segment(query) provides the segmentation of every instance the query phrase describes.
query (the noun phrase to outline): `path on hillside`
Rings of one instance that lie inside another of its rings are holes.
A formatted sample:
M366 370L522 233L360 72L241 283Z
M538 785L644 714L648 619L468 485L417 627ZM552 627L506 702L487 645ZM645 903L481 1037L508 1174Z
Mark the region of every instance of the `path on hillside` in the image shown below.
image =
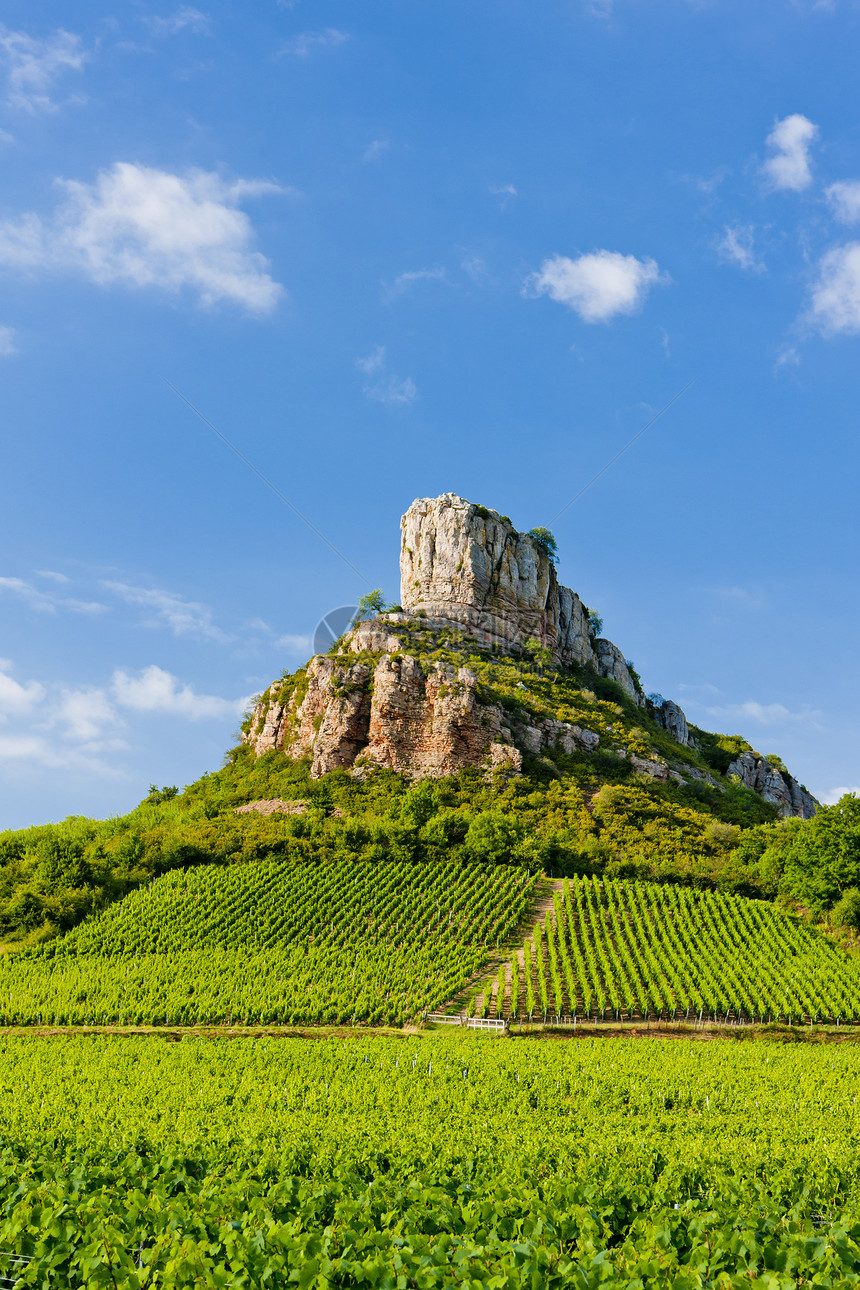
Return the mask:
M506 966L503 1006L506 1016L509 1010L511 986L511 965L514 955L518 958L521 979L524 963L522 941L526 939L536 924L543 921L547 912L553 912L553 894L562 892L564 879L543 878L537 886L537 895L527 916L518 927L516 934L520 939L520 944L514 949L495 954L472 976L458 993L435 1011L446 1013L464 1009L475 985L492 976L488 989L490 996L490 1015L495 1015L497 1000L497 973L503 962ZM484 994L478 994L476 1001L477 1012L483 1010Z

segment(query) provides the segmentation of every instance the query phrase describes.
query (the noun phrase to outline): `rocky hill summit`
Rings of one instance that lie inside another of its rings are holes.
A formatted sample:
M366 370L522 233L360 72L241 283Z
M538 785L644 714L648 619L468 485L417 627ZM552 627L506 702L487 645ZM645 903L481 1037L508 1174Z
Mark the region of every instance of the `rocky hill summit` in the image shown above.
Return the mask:
M241 735L257 756L276 749L292 759L310 757L313 778L342 767L360 778L382 768L416 778L446 776L474 766L488 776L520 774L530 762L557 769L566 759L603 754L649 780L701 786L721 792L739 784L772 805L779 816L811 817L817 802L781 765L762 757L739 737L710 736L690 726L680 705L657 696L646 698L635 670L617 646L597 633L598 621L573 590L559 585L552 555L540 538L516 530L508 518L450 493L414 501L401 521L401 605L356 625L326 654L313 657L306 667L273 683L257 703Z

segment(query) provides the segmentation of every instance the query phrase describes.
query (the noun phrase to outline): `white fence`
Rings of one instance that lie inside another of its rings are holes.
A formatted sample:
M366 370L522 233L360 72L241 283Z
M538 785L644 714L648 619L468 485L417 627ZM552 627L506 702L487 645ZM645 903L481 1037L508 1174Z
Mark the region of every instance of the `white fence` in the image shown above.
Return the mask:
M440 1025L454 1025L471 1029L502 1033L507 1027L507 1023L504 1019L473 1017L467 1017L463 1014L452 1014L430 1013L425 1015L425 1021Z

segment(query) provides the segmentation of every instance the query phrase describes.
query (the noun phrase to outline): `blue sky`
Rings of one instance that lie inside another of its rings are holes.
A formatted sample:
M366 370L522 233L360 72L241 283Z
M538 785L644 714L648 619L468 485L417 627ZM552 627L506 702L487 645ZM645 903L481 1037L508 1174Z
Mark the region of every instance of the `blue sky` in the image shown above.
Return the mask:
M74 4L8 2L0 35L0 371L3 393L0 523L0 827L129 809L153 782L183 784L220 764L247 697L307 658L318 619L375 585L397 599L399 518L414 497L453 491L509 514L520 528L549 523L560 542L560 577L603 613L606 633L634 660L647 688L675 698L701 726L742 733L763 753L777 751L819 797L860 784L856 487L860 396L860 116L856 77L860 8L856 1L615 0L320 3ZM360 570L360 578L260 482L167 386L170 381ZM555 523L552 517L691 379L696 384Z

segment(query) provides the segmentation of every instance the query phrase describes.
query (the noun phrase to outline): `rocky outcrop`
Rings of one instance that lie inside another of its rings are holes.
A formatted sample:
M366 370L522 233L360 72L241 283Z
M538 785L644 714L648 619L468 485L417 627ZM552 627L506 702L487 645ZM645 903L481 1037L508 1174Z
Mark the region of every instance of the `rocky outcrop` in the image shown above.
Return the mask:
M809 792L789 773L780 769L754 752L745 751L728 766L727 775L737 777L743 785L756 793L765 801L776 807L778 815L782 818L792 817L811 818L816 812L818 804Z
M679 705L670 700L664 700L656 712L656 717L659 723L674 740L681 745L687 746L691 743L686 715Z
M401 609L355 625L332 654L316 656L297 677L273 684L259 703L243 739L259 754L277 749L292 757L310 757L313 777L342 767L358 775L380 767L417 777L451 775L466 767L520 773L524 757L595 752L601 735L585 726L534 713L528 698L520 705L505 698L503 707L483 696L474 671L431 656L454 650L468 655L473 641L495 653L532 654L535 641L546 651L539 666L585 665L598 675L615 681L636 704L646 704L636 677L617 645L592 635L588 611L574 591L558 584L554 565L540 542L516 530L508 519L451 493L415 501L402 519ZM776 806L781 815L812 815L817 804L795 780L753 754L744 754L729 768L745 785ZM640 741L635 754L603 714L600 723L608 738L607 751L626 759L636 772L661 782L700 779L725 792L725 786L702 769L643 754ZM693 744L685 715L677 704L655 698L657 720L681 747ZM288 805L275 801L250 804L242 810L288 810Z
M311 756L311 775L317 777L339 767L359 769L377 766L419 776L449 775L469 765L491 770L503 767L519 772L523 756L514 745L500 707L478 703L476 676L468 669L437 663L426 672L410 655L385 652L373 668L363 663L348 665L324 656L315 657L307 668L305 683L281 701L277 687L257 704L246 739L258 755L275 748L295 757Z
M531 638L555 650L558 634L557 582L553 563L531 538L516 531L510 522L451 493L438 498L415 500L401 521L401 605L410 613L422 612L429 618L453 623L496 639L504 647L520 647Z
M620 650L609 641L591 638L587 609L574 591L558 584L555 567L542 547L527 534L519 533L508 519L451 493L432 499L417 499L401 520L401 605L409 614L421 614L439 626L450 624L473 635L480 643L513 652L520 651L533 639L549 650L555 664L579 663L592 667L598 674L617 681L637 704L644 702Z
M597 638L593 643L596 660L596 669L599 675L616 681L635 702L641 703L642 699L624 657L618 647L608 640Z
M386 768L418 777L443 776L473 765L490 773L500 769L520 773L525 753L594 751L601 739L597 733L572 723L513 714L498 705L479 701L477 676L470 670L438 662L425 670L412 655L384 652L372 670L365 664L346 665L326 657L316 657L308 666L304 684L281 700L281 686L273 687L255 708L249 732L243 737L259 755L274 748L294 757L310 756L313 777L342 766L359 772L373 767Z

